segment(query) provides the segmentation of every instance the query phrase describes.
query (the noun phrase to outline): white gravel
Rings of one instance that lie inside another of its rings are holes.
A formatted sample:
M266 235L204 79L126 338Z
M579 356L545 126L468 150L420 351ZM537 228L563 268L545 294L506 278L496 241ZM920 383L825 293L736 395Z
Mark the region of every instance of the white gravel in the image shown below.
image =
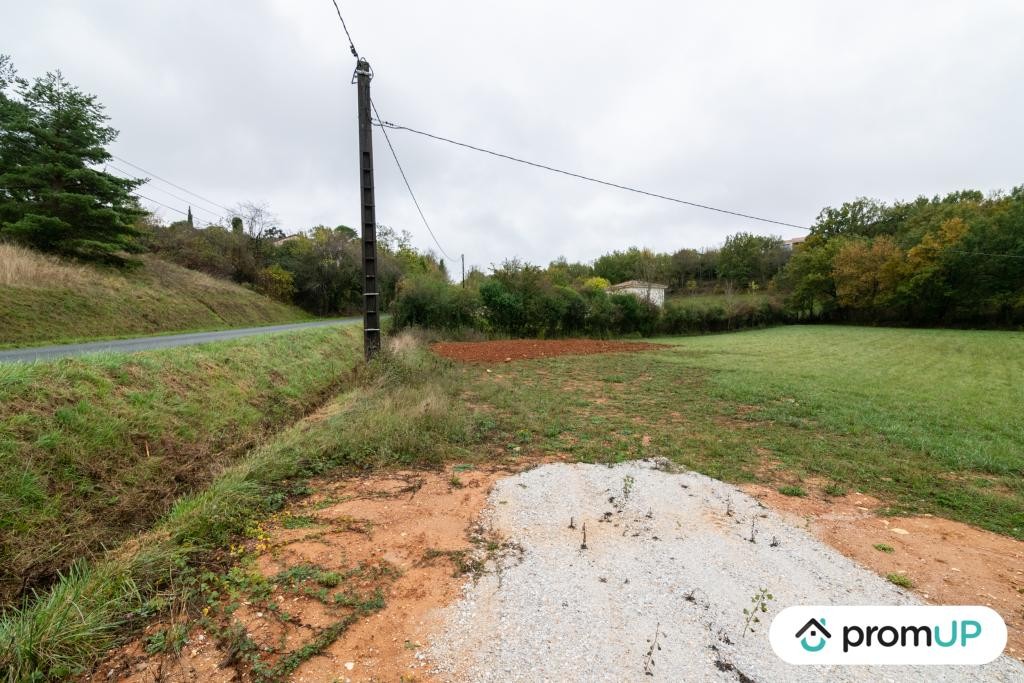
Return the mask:
M614 466L549 464L498 482L490 497L483 523L524 548L522 559L466 585L462 601L447 609L444 628L434 635L427 656L441 679L463 681L805 681L1024 681L1024 665L1005 656L984 667L797 667L785 664L771 650L766 633L772 617L785 606L801 604L917 604L918 600L794 527L733 486L693 473L670 474L647 461ZM754 632L743 633L743 611L759 588L766 588L776 597ZM657 628L659 632L652 677L644 674L644 659ZM628 499L623 497L624 479L634 479ZM583 522L587 531L587 550L581 548ZM749 542L753 522L756 542Z

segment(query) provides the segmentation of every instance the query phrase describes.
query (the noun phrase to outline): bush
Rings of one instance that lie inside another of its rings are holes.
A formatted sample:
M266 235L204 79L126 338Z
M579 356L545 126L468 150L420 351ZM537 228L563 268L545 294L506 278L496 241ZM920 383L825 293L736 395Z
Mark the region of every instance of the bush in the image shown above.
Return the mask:
M399 284L397 297L392 308L393 321L396 328L421 327L453 331L465 329L483 329L484 320L480 313L482 307L480 293L472 289L452 286L435 276L427 275L418 275L404 278Z

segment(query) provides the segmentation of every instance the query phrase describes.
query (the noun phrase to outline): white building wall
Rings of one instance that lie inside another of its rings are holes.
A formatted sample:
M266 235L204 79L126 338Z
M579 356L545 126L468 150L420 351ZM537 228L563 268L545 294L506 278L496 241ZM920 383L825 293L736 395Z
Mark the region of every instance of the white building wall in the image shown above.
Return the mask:
M620 289L614 292L620 294L630 294L641 300L648 300L659 308L664 306L665 296L665 289L657 287L647 288L640 287L632 288L633 287Z

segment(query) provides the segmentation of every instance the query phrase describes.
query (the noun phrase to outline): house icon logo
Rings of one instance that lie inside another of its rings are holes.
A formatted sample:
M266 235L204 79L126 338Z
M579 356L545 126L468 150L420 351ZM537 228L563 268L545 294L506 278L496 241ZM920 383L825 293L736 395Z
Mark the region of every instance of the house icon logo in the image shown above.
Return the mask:
M826 621L825 618L817 619L811 618L796 634L796 638L800 638L800 643L804 650L811 652L817 652L823 649L831 635L824 625ZM808 638L817 639L817 643L812 645L808 643Z

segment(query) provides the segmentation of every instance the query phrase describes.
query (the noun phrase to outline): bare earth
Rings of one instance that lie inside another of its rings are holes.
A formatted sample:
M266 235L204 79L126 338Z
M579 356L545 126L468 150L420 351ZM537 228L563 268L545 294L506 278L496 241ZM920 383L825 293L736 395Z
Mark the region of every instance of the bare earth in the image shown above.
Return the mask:
M520 339L480 342L444 342L433 345L433 350L438 354L457 361L487 363L551 357L566 355L587 355L603 353L630 352L664 349L662 345L640 342L626 342L583 339L541 340Z
M855 493L838 499L789 498L762 487L737 488L694 474L666 474L646 462L616 467L550 464L516 475L507 471L447 472L403 472L358 479L314 481L316 493L268 523L248 549L256 555L248 569L268 578L304 565L342 572L356 566L391 566L397 571L356 586L358 590L382 589L387 606L359 620L286 678L297 681L566 680L810 680L908 680L919 679L1024 680L1024 666L1005 657L982 669L796 670L779 662L766 647L767 623L782 606L813 600L850 604L931 602L991 605L1008 620L1011 654L1021 654L1021 542L934 517L882 518L872 513L878 502ZM113 654L88 681L254 681L253 670L211 633L193 626L180 654L147 655L141 639ZM283 608L274 613L257 603L244 604L228 618L243 627L271 665L311 643L347 611L277 585L265 600ZM742 606L761 585L777 596L755 632L742 633ZM905 570L919 593L900 590L877 576ZM656 631L660 632L652 678L644 674L645 656ZM314 526L287 528L289 518L313 518ZM632 491L623 499L624 476L633 476ZM583 522L587 524L588 550L580 549ZM839 555L813 537L821 539L872 572ZM894 547L892 555L874 550L875 542ZM747 540L753 523L756 543Z

